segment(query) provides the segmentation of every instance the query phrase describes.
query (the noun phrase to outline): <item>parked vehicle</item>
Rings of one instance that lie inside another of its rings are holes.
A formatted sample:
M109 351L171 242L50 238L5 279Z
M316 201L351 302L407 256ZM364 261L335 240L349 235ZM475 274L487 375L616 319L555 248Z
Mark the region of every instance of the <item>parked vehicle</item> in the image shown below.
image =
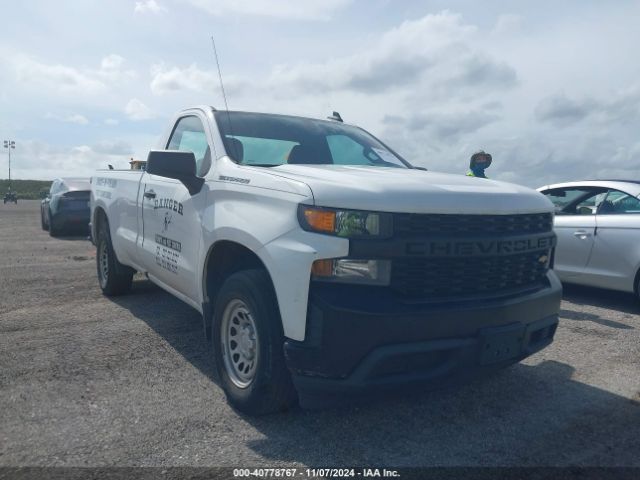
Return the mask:
M3 202L4 204L8 203L12 203L17 204L18 198L17 199L17 194L14 192L8 191L10 192L5 193L4 197L3 198Z
M344 123L280 115L218 111L209 106L186 109L176 116L157 150L149 152L146 171L104 170L96 173L91 184L92 236L97 246L97 274L104 295L118 295L129 291L135 271L147 273L149 279L202 313L204 334L212 341L215 363L229 402L240 410L254 415L284 409L299 399L304 406L319 394L362 394L406 386L431 388L476 377L519 361L551 343L557 325L562 286L548 266L555 240L552 228L553 204L535 191L508 183L419 170L364 130Z
M58 178L53 181L49 193L41 202L41 225L44 230L49 230L50 236L57 236L67 233L86 233L89 227L90 211L90 188L89 179L81 178Z
M555 226L558 242L555 252L554 270L562 281L634 293L640 296L640 181L608 180L561 183L542 187L537 189L553 202L556 208Z

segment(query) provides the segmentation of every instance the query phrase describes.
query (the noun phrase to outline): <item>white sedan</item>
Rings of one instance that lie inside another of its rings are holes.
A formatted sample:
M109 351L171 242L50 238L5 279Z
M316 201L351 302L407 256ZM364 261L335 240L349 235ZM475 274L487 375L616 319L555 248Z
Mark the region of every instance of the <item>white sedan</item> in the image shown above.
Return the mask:
M640 181L607 181L603 180L562 183L545 186L537 189L556 205L556 212L554 228L558 238L554 262L554 270L562 281L629 292L640 297Z

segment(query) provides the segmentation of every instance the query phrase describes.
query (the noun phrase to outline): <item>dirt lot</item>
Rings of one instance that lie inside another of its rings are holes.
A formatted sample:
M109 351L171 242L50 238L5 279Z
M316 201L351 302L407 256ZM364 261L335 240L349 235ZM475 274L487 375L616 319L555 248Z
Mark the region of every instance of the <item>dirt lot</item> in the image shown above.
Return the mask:
M640 307L629 295L575 287L566 289L556 341L550 348L489 379L455 390L388 399L369 404L321 411L297 411L255 419L240 416L226 404L223 393L212 379L212 360L202 335L200 314L143 279L136 280L132 294L113 300L102 297L96 281L94 247L83 238L54 239L39 229L39 202L27 201L0 207L0 465L71 465L78 466L139 465L275 466L292 465L336 466L569 465L640 466Z

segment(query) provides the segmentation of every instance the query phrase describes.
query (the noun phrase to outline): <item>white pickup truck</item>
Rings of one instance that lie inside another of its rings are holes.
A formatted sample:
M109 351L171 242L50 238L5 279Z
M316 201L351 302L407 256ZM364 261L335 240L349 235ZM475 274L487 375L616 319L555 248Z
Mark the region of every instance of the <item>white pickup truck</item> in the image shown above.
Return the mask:
M252 415L285 409L299 400L303 405L320 395L368 394L408 387L436 387L475 377L519 361L551 343L558 321L561 287L551 268L555 241L552 203L534 190L498 181L430 172L412 166L383 143L360 128L335 121L270 114L218 111L211 107L193 107L178 113L157 149L149 153L146 171L99 170L91 180L91 233L97 248L97 274L104 295L118 295L129 291L136 270L201 313L205 335L212 341L217 373L231 405Z

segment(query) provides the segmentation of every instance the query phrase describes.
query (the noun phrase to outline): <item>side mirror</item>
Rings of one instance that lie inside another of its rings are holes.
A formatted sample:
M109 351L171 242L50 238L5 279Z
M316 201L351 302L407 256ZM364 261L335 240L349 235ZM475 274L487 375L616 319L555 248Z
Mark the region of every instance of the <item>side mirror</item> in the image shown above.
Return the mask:
M170 150L160 150L158 151L150 151L147 159L146 172L149 174L176 179L183 183L191 195L198 193L201 189L205 179L196 176L196 161L193 152Z

